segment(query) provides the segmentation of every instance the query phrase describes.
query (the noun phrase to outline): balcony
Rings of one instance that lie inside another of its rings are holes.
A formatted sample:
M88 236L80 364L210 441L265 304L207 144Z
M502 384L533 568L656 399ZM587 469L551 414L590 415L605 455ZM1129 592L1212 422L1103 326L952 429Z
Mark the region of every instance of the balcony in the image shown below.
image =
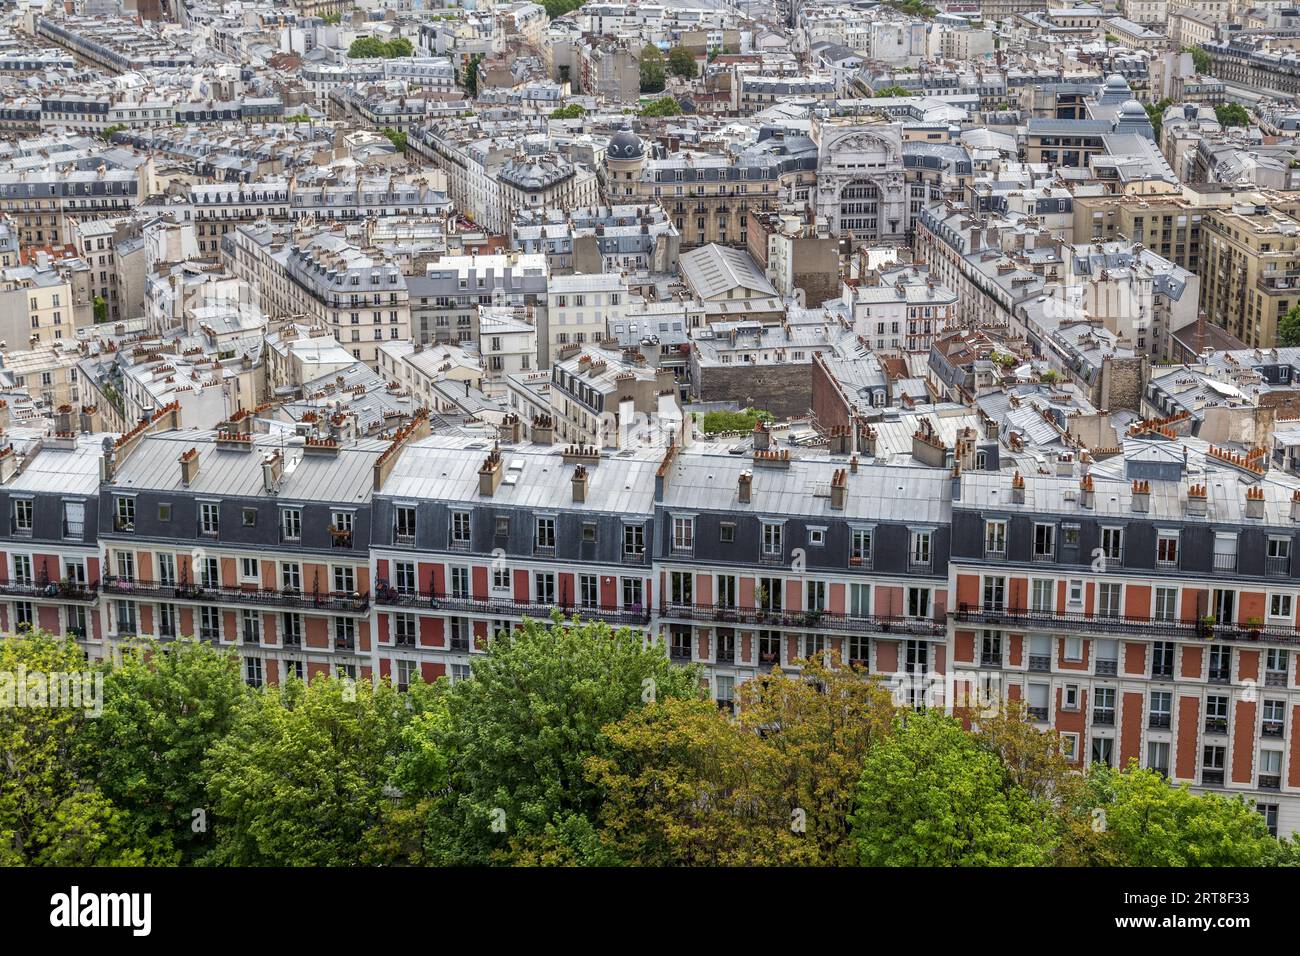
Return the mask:
M1204 620L1170 620L1146 616L1129 616L1117 614L1112 616L1090 615L1080 612L1058 612L1017 609L994 611L982 609L974 605L962 604L952 613L956 622L974 624L994 624L1043 631L1099 632L1107 636L1130 635L1154 638L1176 638L1186 640L1244 641L1300 647L1300 632L1295 628L1282 626L1248 627L1229 624L1214 624Z
M1224 783L1224 772L1221 768L1217 770L1203 770L1201 773L1201 784L1204 786L1222 786Z
M286 632L283 636L283 646L287 648L302 647L302 635L299 633L290 633Z
M1171 715L1164 713L1151 713L1148 719L1148 727L1152 729L1169 729L1171 726Z
M1289 573L1290 557L1268 556L1266 559L1265 569L1266 575L1273 576L1287 576Z
M614 606L587 606L567 601L559 604L552 602L520 602L509 598L475 597L454 597L443 592L400 591L381 584L376 590L375 602L380 606L412 607L505 617L529 617L549 620L552 611L559 609L565 617L576 616L585 619L601 620L611 624L644 625L649 622L649 610L637 604L626 608Z
M353 533L351 529L344 529L330 526L329 531L333 548L338 549L350 549L353 545Z
M645 550L635 551L629 551L625 550L623 553L623 563L628 564L643 565L645 562Z
M1117 660L1111 659L1097 659L1095 667L1095 672L1097 676L1115 676L1117 673Z
M470 648L468 637L458 636L452 636L449 641L449 651L456 653L468 653Z
M670 646L669 655L671 660L681 662L689 662L692 658L692 652L689 645L674 644Z
M1207 680L1209 683L1222 684L1227 684L1231 682L1231 676L1229 671L1225 670L1210 670L1207 675Z
M1153 667L1150 675L1150 679L1155 680L1172 680L1174 676L1174 671L1172 666L1166 667Z
M305 593L295 589L273 590L268 589L216 587L190 584L184 581L174 584L125 580L117 576L106 576L99 588L105 593L151 600L174 600L200 603L254 605L290 608L326 610L348 613L365 613L369 608L369 594L350 594L323 592Z
M1107 727L1114 726L1115 718L1115 714L1113 710L1098 710L1093 712L1092 720L1093 726L1103 726Z
M1051 668L1051 658L1047 655L1028 655L1028 670L1035 672L1049 672Z
M1213 570L1217 572L1224 572L1235 573L1237 568L1237 554L1219 554L1215 553L1213 557Z
M719 664L735 664L735 648L734 644L719 644L715 653L715 662Z
M992 653L986 652L981 654L981 666L988 667L999 668L1003 667L1001 653Z
M1031 706L1026 708L1028 715L1033 719L1045 722L1048 718L1048 707L1041 707Z
M468 538L454 538L449 538L448 545L449 550L458 551L471 551L471 540Z
M1288 683L1288 676L1286 672L1282 671L1265 671L1265 687L1276 687L1285 688Z
M1035 551L1032 555L1032 561L1036 563L1046 563L1053 562L1056 560L1054 552L1041 552Z
M96 600L99 586L98 582L87 585L65 581L33 581L29 580L0 583L0 595L63 601L92 602Z
M243 643L257 645L261 645L261 632L252 628L245 628L242 633Z
M356 647L356 642L355 637L349 636L336 636L334 640L334 646L336 650L345 651L355 651Z
M1007 553L1005 548L986 548L984 555L985 560L992 562L1005 562L1007 557Z
M852 615L839 612L752 608L741 608L712 604L678 604L669 602L660 612L662 617L686 621L712 623L757 625L763 627L853 633L895 633L907 635L940 637L946 634L946 625L941 619L900 617L880 617Z
M1228 719L1225 717L1207 717L1205 721L1205 734L1227 735L1228 731Z
M1261 774L1258 778L1258 788L1262 790L1267 790L1276 791L1280 790L1281 779L1280 775L1269 775Z

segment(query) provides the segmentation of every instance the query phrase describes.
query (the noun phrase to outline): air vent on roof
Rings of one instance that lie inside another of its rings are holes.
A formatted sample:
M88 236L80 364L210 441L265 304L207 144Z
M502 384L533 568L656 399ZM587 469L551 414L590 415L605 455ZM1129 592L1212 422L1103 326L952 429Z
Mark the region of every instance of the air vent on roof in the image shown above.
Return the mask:
M518 472L509 472L502 479L503 484L512 486L517 485L520 476Z
M520 472L524 469L524 460L520 459L514 459L509 463L508 468L509 471Z

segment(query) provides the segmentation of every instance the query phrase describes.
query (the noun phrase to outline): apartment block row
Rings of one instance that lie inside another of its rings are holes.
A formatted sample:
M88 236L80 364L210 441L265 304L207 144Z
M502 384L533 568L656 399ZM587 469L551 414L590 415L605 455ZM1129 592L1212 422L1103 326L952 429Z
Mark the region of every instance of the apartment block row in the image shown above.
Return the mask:
M344 442L311 422L272 432L243 412L215 431L185 429L170 406L121 437L77 432L68 408L55 434L0 450L0 629L35 627L75 634L95 658L135 635L198 638L238 650L249 683L341 671L358 678L463 678L496 634L555 611L634 628L662 642L672 660L700 663L712 697L729 709L742 682L830 649L882 676L906 704L949 708L974 722L996 700L1021 699L1042 728L1056 731L1073 762L1140 763L1193 786L1251 797L1284 833L1300 825L1300 661L1300 566L1294 559L1300 520L1300 486L1251 457L1213 448L1186 457L1156 431L1099 455L1061 453L1051 467L991 470L969 435L947 450L924 428L914 438L939 466L875 457L871 424L834 429L819 452L779 448L762 428L737 446L690 440L689 427L659 451L605 452L579 444L556 444L553 422L506 420L495 436L430 434L428 419L417 415L391 438Z

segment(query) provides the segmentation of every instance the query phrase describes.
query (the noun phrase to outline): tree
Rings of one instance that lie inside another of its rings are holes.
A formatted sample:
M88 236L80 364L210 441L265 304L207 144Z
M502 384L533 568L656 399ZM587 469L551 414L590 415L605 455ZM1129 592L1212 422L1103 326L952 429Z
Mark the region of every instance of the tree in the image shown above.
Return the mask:
M483 59L483 54L474 54L470 58L467 64L462 84L468 94L472 97L477 96L478 86L478 68Z
M550 19L554 20L580 7L585 0L542 0L542 4L546 11Z
M387 58L396 58L409 57L413 55L414 49L410 40L403 36L397 36L387 42L384 56Z
M655 93L662 92L665 87L665 63L663 55L659 48L652 43L647 43L642 49L639 63L640 77L640 93Z
M1300 345L1300 303L1291 307L1288 311L1278 322L1277 339L1280 346L1289 347Z
M655 100L648 104L639 111L639 116L648 118L663 117L669 117L681 115L680 105L674 97L666 96Z
M113 866L120 865L169 865L177 858L166 843L160 845L143 834L125 811L115 805L82 773L76 742L103 699L91 669L75 640L56 638L40 630L0 640L0 866L33 865ZM80 700L63 697L63 687L80 688Z
M1097 821L1098 845L1108 862L1137 867L1256 866L1273 864L1291 849L1270 836L1263 816L1241 797L1226 797L1217 793L1192 794L1185 785L1173 786L1158 772L1133 765L1120 772L1100 764L1090 770L1078 802L1079 813Z
M898 720L893 734L868 752L857 790L857 809L852 818L852 837L862 865L917 866L979 866L1044 865L1052 851L1049 808L1010 781L999 758L981 746L957 721L938 712L908 714Z
M93 321L96 323L102 323L108 320L108 309L107 304L102 296L96 295L93 299L92 305L93 311Z
M105 669L103 713L98 720L88 721L78 740L81 761L90 768L93 780L111 803L128 811L147 834L173 843L190 862L210 846L207 826L193 825L207 816L207 778L203 764L209 752L233 727L239 707L249 699L249 689L241 679L238 658L232 651L216 649L191 639L164 645L144 643L125 649L117 666Z
M1204 75L1210 75L1211 67L1211 59L1209 53L1202 47L1196 46L1194 47L1183 47L1182 52L1190 53L1193 59L1194 68L1197 74Z
M667 59L668 69L676 76L688 79L696 77L698 73L698 68L695 56L691 51L680 45L670 50Z
M559 120L580 118L585 115L586 111L582 105L578 103L572 103L565 106L554 109L550 114L550 118Z
M351 43L347 54L348 58L382 58L386 56L387 46L382 39L372 36L358 38Z
M1249 126L1251 122L1250 113L1240 104L1234 103L1216 105L1215 110L1216 118L1221 126Z
M390 127L386 127L380 130L381 134L387 138L394 146L399 153L404 153L407 145L407 133Z
M878 98L889 97L907 97L915 95L912 91L897 85L887 85L874 92L874 96Z
M101 134L102 138L107 142L112 142L112 138L116 133L121 132L128 128L122 124L114 124L105 128Z
M800 675L784 675L778 670L743 683L738 690L739 718L734 720L708 701L666 700L633 712L607 730L610 752L587 760L587 775L604 791L601 838L624 862L640 865L846 865L856 861L848 834L856 784L867 751L888 733L894 711L890 693L857 668L842 667L833 659L804 661Z
M717 411L705 413L703 417L702 426L703 431L709 434L725 432L751 432L759 421L771 422L775 417L768 411L750 408L735 412Z
M1169 98L1165 98L1153 104L1146 104L1145 108L1154 131L1155 136L1158 141L1161 135L1164 111L1174 102Z
M377 862L368 847L391 799L387 787L399 763L410 713L403 697L386 682L374 687L371 682L319 677L308 684L292 679L279 688L269 688L241 709L232 731L214 747L206 763L216 836L212 862L241 866L335 866Z
M596 818L600 803L598 788L583 773L587 758L604 753L609 745L602 729L652 700L698 697L698 674L671 663L661 644L646 646L641 634L627 629L613 630L601 622L561 622L558 618L549 624L529 619L517 631L499 633L473 665L473 678L455 683L447 690L444 716L412 727L428 734L422 750L446 760L446 785L406 794L408 800L428 800L431 806L425 848L429 860L453 864L481 864L499 862L608 862L585 854L596 849Z

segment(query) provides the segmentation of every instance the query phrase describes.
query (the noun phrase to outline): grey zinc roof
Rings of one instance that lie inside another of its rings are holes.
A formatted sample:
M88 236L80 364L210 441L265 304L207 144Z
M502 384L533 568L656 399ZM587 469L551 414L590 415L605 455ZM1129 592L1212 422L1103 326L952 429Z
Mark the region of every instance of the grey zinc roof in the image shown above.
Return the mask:
M216 446L215 432L180 430L145 436L123 464L114 479L114 487L171 491L193 495L253 498L268 496L263 486L262 457L282 448L286 457L285 473L276 498L280 500L359 504L370 501L373 485L373 464L390 443L378 440L363 440L341 447L337 455L304 455L302 444L271 435L255 435L253 451L230 450ZM179 456L193 446L199 453L198 475L188 487L181 483Z
M788 468L756 467L751 457L686 450L680 453L671 466L664 497L665 508L702 509L777 516L796 515L819 517L893 521L918 524L941 524L951 520L949 470L911 466L888 466L859 463L858 471L847 475L848 494L844 511L832 510L828 490L835 469L847 468L848 458L822 455L792 458ZM741 504L738 497L739 474L746 471L752 474L751 503ZM825 496L816 493L823 485L827 490Z
M381 495L398 499L431 499L451 502L486 503L529 509L572 509L600 513L649 515L653 510L654 476L659 464L658 456L603 457L597 466L588 467L588 489L585 503L572 502L571 478L576 466L563 463L563 446L500 445L505 474L491 499L479 495L479 469L494 446L485 440L458 439L440 435L407 446L382 488ZM511 474L518 477L514 483L506 483Z
M116 439L115 433L78 436L77 446L73 449L45 447L26 464L21 474L16 475L6 486L9 490L40 492L45 494L94 495L98 492L103 441Z

